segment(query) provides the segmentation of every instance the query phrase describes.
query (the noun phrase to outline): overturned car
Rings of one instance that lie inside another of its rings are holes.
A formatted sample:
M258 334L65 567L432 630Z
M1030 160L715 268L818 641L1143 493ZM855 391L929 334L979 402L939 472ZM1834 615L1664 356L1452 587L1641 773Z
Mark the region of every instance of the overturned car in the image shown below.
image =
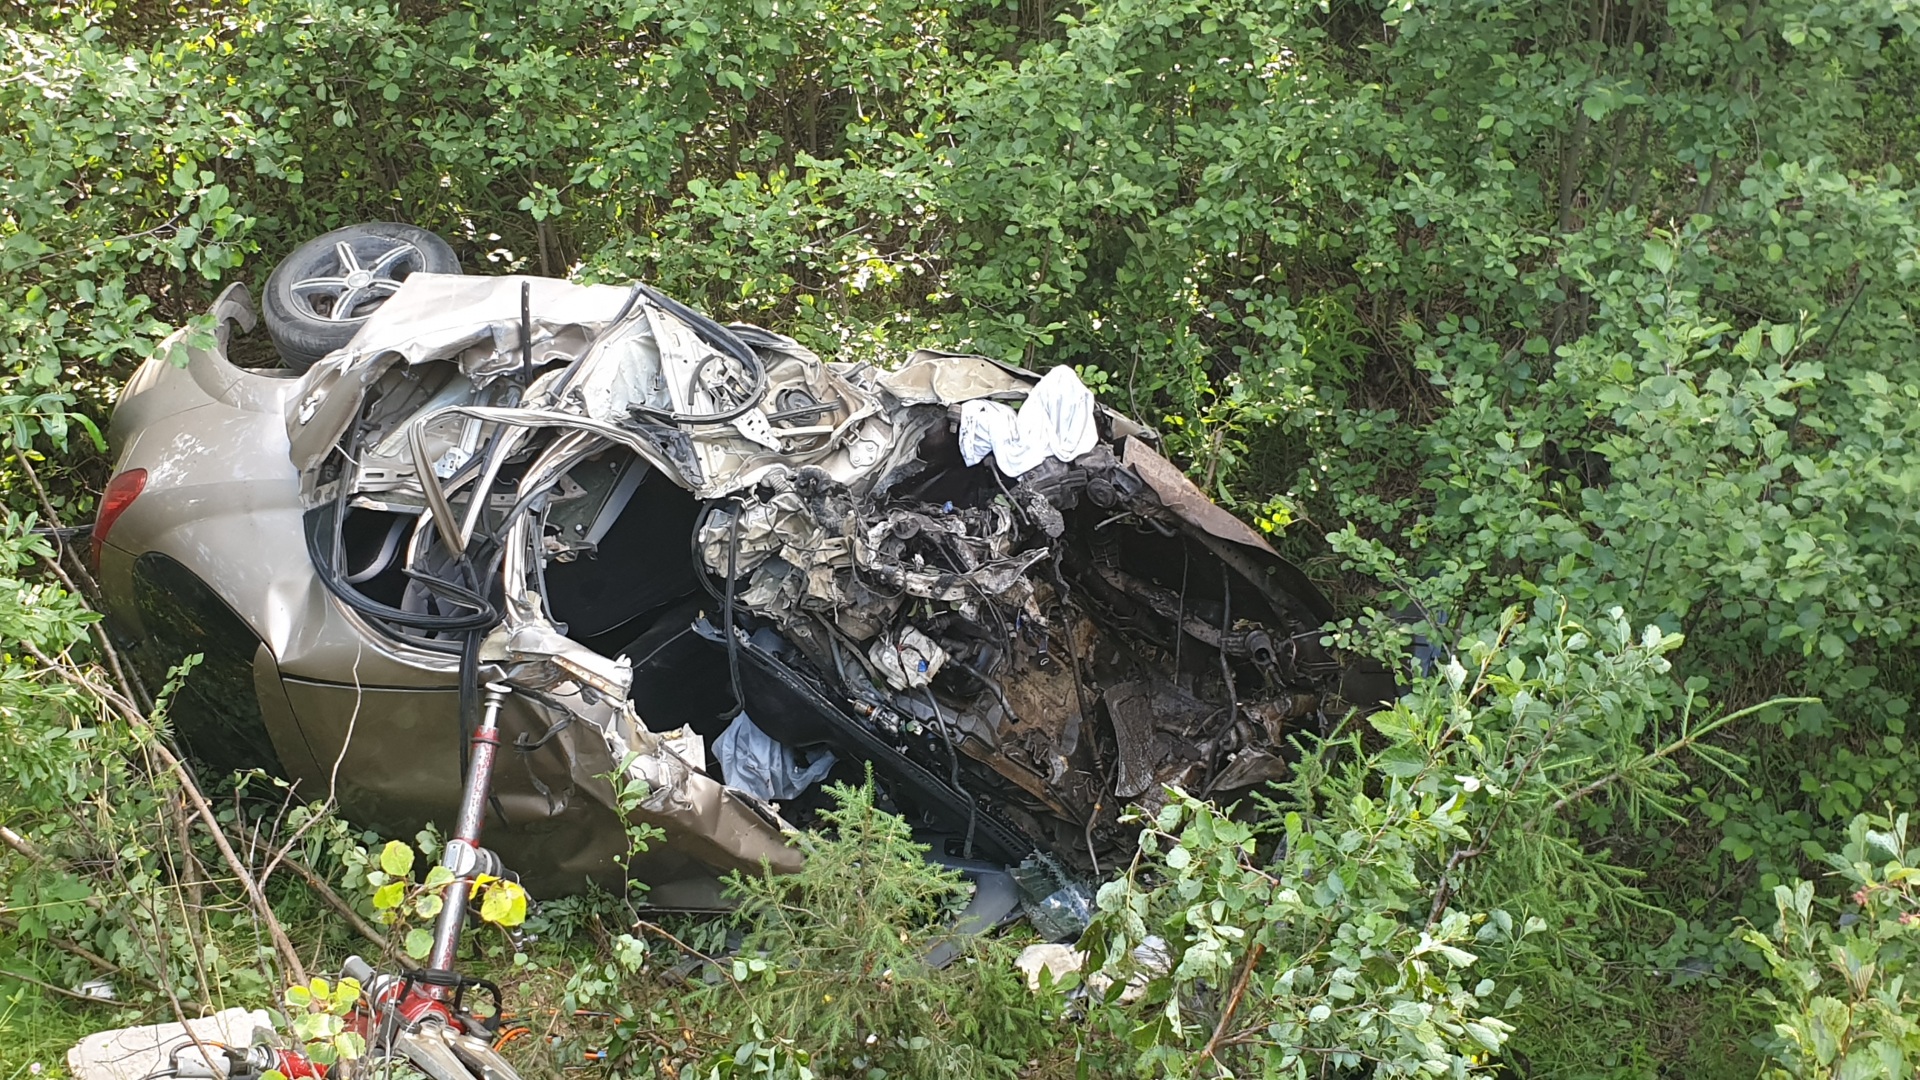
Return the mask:
M1121 811L1157 799L1165 784L1224 797L1285 775L1287 735L1338 708L1381 698L1384 673L1347 666L1319 642L1330 607L1308 580L1156 453L1152 432L1100 405L1067 367L1039 376L980 357L918 351L891 369L824 361L790 338L746 325L723 326L653 289L428 272L382 250L357 254L333 235L342 291L371 265L408 271L305 314L338 324L343 343L302 371L238 368L225 351L256 315L240 287L220 297L213 346L184 344L185 367L150 359L128 384L112 422L119 456L94 535L111 622L151 682L189 652L205 655L172 708L181 739L212 768L262 765L370 827L407 832L452 812L480 685L505 684L504 741L486 823L488 844L537 891L556 892L633 873L662 907L711 908L727 870L799 865L786 834L813 812L822 778L874 776L886 800L944 854L1010 864L1037 852L1072 872L1095 873L1131 848ZM659 825L666 837L623 867L627 819ZM374 245L412 242L389 226ZM637 806L615 793L644 780Z

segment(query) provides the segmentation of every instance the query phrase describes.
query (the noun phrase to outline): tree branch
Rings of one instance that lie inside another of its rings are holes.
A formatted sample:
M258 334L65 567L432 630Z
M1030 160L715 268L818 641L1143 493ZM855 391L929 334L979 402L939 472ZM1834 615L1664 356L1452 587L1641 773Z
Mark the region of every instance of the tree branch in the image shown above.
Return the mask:
M387 938L352 907L331 885L323 876L300 860L288 854L281 861L311 886L324 902L338 913L353 930L385 953L389 945ZM395 959L406 970L415 970L421 965L403 954L395 954Z
M123 696L88 679L84 672L53 660L31 642L23 641L20 645L42 664L109 703L129 724L150 736L147 745L178 782L229 868L240 882L256 915L264 924L292 982L303 983L307 981L304 965L250 870L238 856L191 772L165 744L144 714Z

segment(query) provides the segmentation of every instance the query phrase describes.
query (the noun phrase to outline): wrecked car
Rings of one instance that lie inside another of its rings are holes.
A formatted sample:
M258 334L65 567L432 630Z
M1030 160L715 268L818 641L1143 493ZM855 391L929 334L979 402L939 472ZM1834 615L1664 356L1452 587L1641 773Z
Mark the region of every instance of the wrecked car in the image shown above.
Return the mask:
M891 367L835 362L758 326L722 325L653 288L433 272L405 226L352 227L306 245L269 281L268 320L304 317L291 367L241 368L227 352L257 319L245 289L231 286L213 306L214 341L177 340L184 367L155 355L128 382L111 422L118 457L93 536L111 624L154 687L185 654L205 656L175 697L171 718L191 754L212 769L263 766L364 825L401 835L451 814L481 684L505 684L501 754L486 823L487 844L538 893L637 876L661 907L711 908L726 871L799 866L788 832L807 821L824 779L874 777L885 800L943 854L1009 864L1039 852L1071 874L1098 873L1132 848L1122 811L1158 799L1164 785L1226 797L1285 775L1288 734L1351 702L1379 699L1384 673L1348 664L1320 643L1331 608L1307 578L1161 456L1152 431L1100 404L1068 367L1037 374L977 356L917 351ZM628 820L658 825L665 835L623 869Z

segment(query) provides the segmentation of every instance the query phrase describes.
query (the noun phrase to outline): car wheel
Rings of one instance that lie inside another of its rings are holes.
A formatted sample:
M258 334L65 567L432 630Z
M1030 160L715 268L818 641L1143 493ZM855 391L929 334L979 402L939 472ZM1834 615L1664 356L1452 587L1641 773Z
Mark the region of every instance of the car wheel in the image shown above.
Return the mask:
M348 344L366 318L414 272L457 274L460 270L456 255L446 241L424 229L401 223L379 222L346 226L304 243L277 265L268 278L261 305L265 324L284 365L300 372L322 357Z

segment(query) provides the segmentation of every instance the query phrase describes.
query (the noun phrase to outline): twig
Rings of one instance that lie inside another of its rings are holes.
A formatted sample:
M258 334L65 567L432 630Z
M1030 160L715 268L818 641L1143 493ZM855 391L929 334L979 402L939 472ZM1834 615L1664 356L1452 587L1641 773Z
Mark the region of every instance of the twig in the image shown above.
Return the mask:
M48 861L47 857L40 852L36 845L7 826L0 825L0 842L31 862L40 863Z
M222 855L248 895L257 915L263 920L276 948L288 966L288 974L293 984L307 983L307 974L298 954L253 876L237 856L217 818L184 764L156 739L152 745L170 771L174 773Z
M215 1011L207 989L210 984L205 960L206 952L192 912L201 909L204 898L196 883L189 888L182 885L182 867L194 863L190 833L190 821L181 799L169 798L163 803L156 803L157 826L164 832L171 821L179 851L170 853L162 860L173 881L172 898L179 908L180 926L187 936L196 980L196 987L204 1013L210 1014ZM159 894L159 890L149 893L148 910L158 903Z
M62 861L45 853L30 841L7 826L0 825L0 842L23 857L34 863L59 867ZM81 902L97 913L106 915L105 907L98 897L90 893Z
M72 999L97 1005L121 1006L125 1004L114 999L94 996L65 988L9 970L0 969L0 979L10 979L20 981Z
M158 736L144 714L123 696L88 679L84 673L54 661L30 641L22 641L22 646L44 665L112 703L127 722L149 735L148 745L177 780L225 861L246 893L256 915L265 925L276 949L287 967L287 973L293 983L305 983L307 979L304 965L250 870L239 858L191 772Z
M1462 863L1481 854L1485 849L1483 844L1468 848L1458 848L1453 851L1439 877L1426 926L1429 931L1439 922L1441 914L1452 897L1453 890L1451 875Z
M1683 749L1690 748L1704 736L1732 721L1743 718L1768 708L1790 705L1817 704L1821 699L1812 697L1773 698L1723 716L1670 743L1644 758L1638 759L1635 764L1663 759ZM1567 806L1601 790L1625 776L1625 770L1616 770L1565 795L1550 806L1542 819L1551 818Z
M341 915L353 930L385 952L389 943L379 930L362 917L331 885L324 877L303 862L287 853L281 861L309 884L325 903ZM403 954L396 954L395 958L401 966L409 970L417 969L419 964Z
M1216 1055L1233 1017L1241 1003L1254 970L1266 947L1263 942L1256 942L1248 952L1226 1004L1206 1045L1201 1052L1200 1059L1204 1061L1213 1061L1219 1066ZM1231 1075L1224 1066L1220 1066L1222 1076Z
M683 951L694 958L718 968L720 962L687 944L670 932L654 923L644 920L636 920L634 924L635 928L653 933L664 938Z
M665 939L690 956L711 966L723 976L735 992L744 1002L745 998L744 991L728 970L713 958L689 945L670 932L651 922L636 919L634 925L635 929L651 932Z
M142 935L132 935L132 939L139 944L149 963L164 985L163 995L177 1021L205 1060L212 1060L200 1038L195 1032L181 1004L180 994L175 989L166 964L163 960L153 955L148 939ZM153 940L158 941L160 936L156 926ZM147 914L152 918L152 907L148 905Z
M124 978L131 984L156 993L164 993L159 986L120 965L114 963L76 943L49 936L46 940L56 948L85 960L104 974L114 975ZM0 924L17 933L19 929L16 921L0 916Z
M182 856L182 868L188 877L184 884L187 893L186 898L194 908L201 907L204 901L203 882L208 876L193 851L190 840L190 817L181 803L171 815L176 829L176 840L180 847Z
M151 698L129 665L125 664L106 632L103 621L97 620L90 625L91 635L117 681L130 698L141 703L143 709L151 707ZM74 577L61 568L58 559L49 560L51 568L70 592L84 598L96 609L103 608L100 587L84 563L76 555L73 560ZM58 512L28 459L24 449L17 449L13 457L33 488L48 524L57 528L63 527ZM72 548L63 543L58 547L62 553L72 554Z
M259 874L259 879L263 887L281 861L288 858L293 847L305 833L322 819L322 813L316 811L307 818L279 848L264 865ZM274 830L278 830L280 822L276 821ZM325 808L330 811L332 807L330 803ZM293 797L291 788L288 797Z

